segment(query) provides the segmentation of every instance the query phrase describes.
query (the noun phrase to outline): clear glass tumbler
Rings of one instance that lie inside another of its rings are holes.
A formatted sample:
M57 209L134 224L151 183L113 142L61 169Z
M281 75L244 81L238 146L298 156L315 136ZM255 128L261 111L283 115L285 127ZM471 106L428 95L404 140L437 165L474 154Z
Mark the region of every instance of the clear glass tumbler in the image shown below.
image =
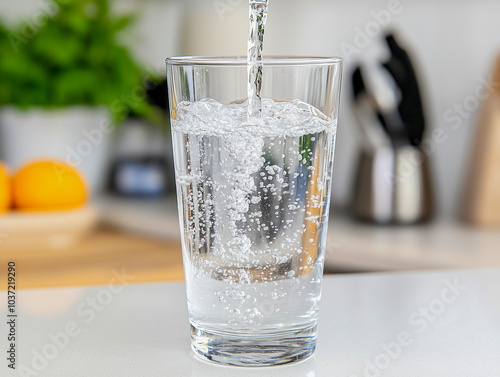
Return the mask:
M314 353L328 222L330 193L341 81L342 63L341 58L320 58L270 57L264 59L262 82L262 109L260 117L248 117L247 112L247 61L243 58L178 57L167 59L167 71L178 204L189 316L193 351L202 358L226 364L263 366L283 364L306 358Z

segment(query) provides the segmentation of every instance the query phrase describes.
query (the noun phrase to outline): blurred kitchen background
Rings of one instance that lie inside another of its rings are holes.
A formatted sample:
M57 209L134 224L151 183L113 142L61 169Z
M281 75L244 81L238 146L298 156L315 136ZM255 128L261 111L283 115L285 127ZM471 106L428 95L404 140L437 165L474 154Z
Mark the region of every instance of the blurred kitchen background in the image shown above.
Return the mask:
M332 198L332 210L326 261L326 272L358 272L487 267L500 267L500 60L500 3L496 0L419 0L359 0L348 2L337 0L270 0L268 24L265 37L265 55L286 55L343 56L345 63ZM82 171L90 187L91 198L84 206L72 211L20 211L15 208L0 216L0 258L21 260L20 270L26 287L104 283L112 269L125 269L139 281L183 280L180 242L166 104L165 57L181 55L245 55L248 30L248 4L246 0L109 0L109 15L96 19L105 1L60 0L58 6L49 0L2 1L0 5L0 119L0 158L14 175L32 159L49 158L72 164ZM404 146L412 149L406 160L399 155L400 148L383 128L384 109L380 102L401 101L405 93L379 66L391 58L385 37L390 33L409 55L417 77L426 129L420 141ZM410 164L410 187L398 188L375 167L381 159L390 164ZM51 87L59 65L68 70L66 81L57 83L59 92L48 98L27 95L36 85L24 76ZM359 100L354 74L357 67L362 67L366 96ZM50 18L54 18L53 32L37 37ZM34 74L42 56L56 60ZM80 35L93 43L95 50L77 42ZM104 69L100 66L99 53L108 51ZM385 139L380 148L371 144L376 137ZM376 136L364 132L377 128ZM64 8L74 6L65 17ZM119 124L114 129L106 119Z

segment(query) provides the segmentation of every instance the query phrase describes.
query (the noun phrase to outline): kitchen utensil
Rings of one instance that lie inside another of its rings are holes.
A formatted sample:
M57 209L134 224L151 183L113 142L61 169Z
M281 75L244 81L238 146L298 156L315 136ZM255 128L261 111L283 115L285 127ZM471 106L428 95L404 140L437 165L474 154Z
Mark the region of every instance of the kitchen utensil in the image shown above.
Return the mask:
M491 94L484 104L479 122L477 126L476 136L466 186L465 195L463 199L463 218L474 225L500 227L500 56L497 62L494 76L489 88Z
M352 76L352 82L354 101L354 113L362 131L362 150L358 165L354 192L353 211L361 219L378 223L412 223L424 221L431 217L433 210L433 199L428 158L419 147L425 128L425 117L418 83L413 65L406 51L400 47L393 35L387 35L386 42L391 55L386 63L370 62L356 68Z
M418 82L414 67L408 54L397 42L394 34L389 34L386 38L386 42L391 54L390 60L382 64L387 71L394 79L401 92L401 101L398 107L399 113L406 127L407 133L411 143L416 146L420 145L425 129L425 119L423 105Z
M354 198L352 206L355 215L362 220L378 223L408 224L421 222L430 219L433 213L433 198L428 157L418 148L409 145L404 147L392 148L384 148L373 151L362 151L359 161L354 191ZM420 161L418 165L414 165L411 161Z

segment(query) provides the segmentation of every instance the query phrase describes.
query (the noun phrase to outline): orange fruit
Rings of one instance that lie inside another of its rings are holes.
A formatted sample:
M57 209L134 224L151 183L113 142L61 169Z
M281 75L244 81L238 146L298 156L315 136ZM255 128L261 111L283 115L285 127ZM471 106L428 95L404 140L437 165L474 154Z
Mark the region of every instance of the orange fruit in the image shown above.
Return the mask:
M7 212L11 205L11 185L9 172L5 165L0 162L0 213Z
M87 190L84 181L78 172L71 167L61 162L49 160L43 160L28 164L14 175L12 179L12 186L13 202L16 209L27 211L61 210L72 209L82 206L85 202L87 197Z

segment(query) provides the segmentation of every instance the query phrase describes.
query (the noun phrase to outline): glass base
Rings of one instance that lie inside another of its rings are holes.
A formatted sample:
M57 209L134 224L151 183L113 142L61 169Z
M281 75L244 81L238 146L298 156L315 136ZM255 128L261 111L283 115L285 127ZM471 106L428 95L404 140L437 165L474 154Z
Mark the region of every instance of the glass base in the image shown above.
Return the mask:
M304 360L314 353L316 342L316 325L292 331L267 333L263 335L252 334L243 336L239 333L217 332L211 332L203 330L191 325L191 346L195 354L205 360L228 365L243 366L267 366L280 365Z

